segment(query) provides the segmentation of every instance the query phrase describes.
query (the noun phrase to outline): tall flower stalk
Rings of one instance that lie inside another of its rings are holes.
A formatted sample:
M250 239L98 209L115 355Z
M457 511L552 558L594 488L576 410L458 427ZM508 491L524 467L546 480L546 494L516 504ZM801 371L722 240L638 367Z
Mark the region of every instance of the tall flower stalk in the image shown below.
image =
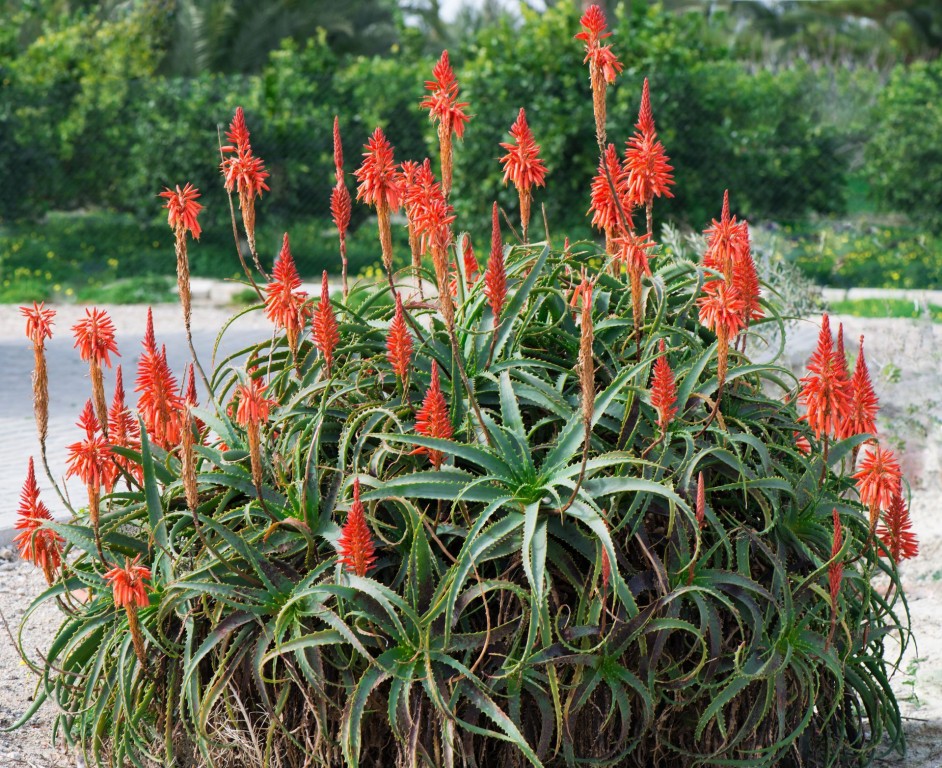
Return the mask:
M342 286L344 302L349 294L347 274L348 270L348 262L346 250L346 237L350 222L352 205L350 195L346 186L343 165L343 156L339 124L339 120L335 115L333 129L333 150L336 182L331 194L330 207L333 220L338 231L342 268Z
M618 73L624 68L611 49L611 45L602 45L600 41L612 35L606 30L607 24L604 13L598 5L592 4L585 12L580 20L582 31L575 35L575 39L584 41L586 54L584 62L589 64L590 84L592 92L597 142L600 148L606 144L606 120L607 116L606 99L607 85L613 84Z
M511 181L517 189L519 198L522 234L523 242L528 242L528 233L531 211L533 186L545 186L545 177L547 170L539 155L540 145L535 142L533 134L527 122L525 110L521 107L516 120L509 130L513 142L503 142L499 145L508 152L499 159L504 168L504 183Z
M674 184L672 173L673 169L662 143L658 140L650 100L648 81L645 77L635 134L627 143L625 161L625 166L628 176L627 182L632 202L645 209L647 230L648 234L653 236L653 201L655 197L674 197L668 188Z
M265 179L269 177L262 159L254 155L250 142L250 134L247 128L242 107L238 107L226 135L228 144L220 148L223 158L221 165L226 191L231 194L234 190L238 196L240 210L247 241L256 267L263 276L267 276L261 266L257 252L255 234L255 197L260 198L263 191L270 191Z
M437 129L440 149L442 188L446 198L451 194L453 166L452 155L452 134L461 140L470 116L464 111L468 103L458 101L459 87L450 63L448 51L444 50L433 69L433 79L425 82L425 88L431 92L421 103L421 107L428 109L430 120L438 125Z
M76 340L74 346L79 349L81 358L89 364L94 406L98 421L107 437L108 408L104 388L102 364L111 367L110 354L118 355L114 326L109 315L103 310L94 308L90 310L86 309L86 316L72 327Z
M395 291L393 281L393 251L390 214L399 209L401 192L398 181L393 149L381 128L377 127L365 146L364 161L354 173L358 181L357 200L362 200L376 209L383 262L391 290Z
M288 233L285 232L280 253L273 267L272 278L266 289L265 306L266 315L278 329L284 329L292 356L297 359L299 339L311 314L311 308L307 301L307 293L301 289L302 283L291 253Z
M360 485L359 478L355 478L353 485L353 501L349 512L342 528L337 547L339 555L338 562L349 572L361 577L366 576L369 570L374 567L377 558L375 545L365 514L365 509L360 499Z
M146 648L138 617L138 610L150 605L145 582L152 578L151 572L147 567L140 565L140 554L132 560L126 557L124 567L115 567L105 574L105 579L111 584L115 607L119 609L124 608L128 621L129 628L135 653L142 667L147 668Z
M51 586L54 582L61 563L62 548L64 540L58 533L45 526L46 522L54 520L48 508L39 498L40 490L36 480L33 460L30 456L27 475L21 494L18 510L18 519L14 527L20 531L13 539L14 545L18 547L21 558L31 561L42 570L47 582Z
M313 329L312 333L314 344L323 357L325 374L328 378L331 374L335 349L339 342L339 332L336 317L330 300L327 270L322 272L322 283L320 300L314 312L312 324Z
M488 300L493 316L493 330L488 360L492 359L502 312L507 299L507 278L497 204L495 201L492 208L491 247L484 277L484 286L483 291Z
M34 356L34 369L32 377L33 401L34 414L43 462L46 467L46 443L48 431L49 404L47 363L45 353L45 341L52 338L52 328L55 316L55 309L45 308L44 303L34 303L32 307L20 307L20 312L26 319L26 336L32 341Z
M252 480L259 498L262 496L263 474L261 451L261 426L268 421L271 408L278 403L267 396L267 387L260 375L250 370L247 383L240 384L235 392L238 402L236 414L236 422L246 429L248 439Z
M431 366L431 377L430 384L416 417L415 430L416 434L432 438L450 439L453 435L453 428L450 417L448 404L441 389L438 367L433 359ZM445 457L441 450L420 446L411 453L416 454L425 454L435 469L440 469Z
M167 200L164 206L168 211L168 223L174 233L178 291L184 316L185 326L189 344L192 348L191 323L191 304L190 273L187 246L187 233L199 241L201 229L197 219L203 206L196 201L200 196L198 189L188 182L182 189L178 185L173 189L166 188L159 196Z

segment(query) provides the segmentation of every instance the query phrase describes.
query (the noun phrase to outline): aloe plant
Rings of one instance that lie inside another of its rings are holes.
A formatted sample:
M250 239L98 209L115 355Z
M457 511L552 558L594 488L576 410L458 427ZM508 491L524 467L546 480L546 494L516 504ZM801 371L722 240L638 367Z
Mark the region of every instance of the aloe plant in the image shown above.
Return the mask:
M282 309L296 299L301 331L278 333L215 364L202 406L185 399L181 446L151 439L145 422L139 448L114 446L114 454L142 472L121 474L93 525L81 509L69 523L36 523L62 537L66 549L61 572L26 614L53 600L63 609L63 623L37 670L41 679L31 716L47 698L57 703L56 730L96 765L206 765L437 766L593 765L832 766L869 763L882 749L903 749L901 717L889 680L909 639L907 607L895 565L876 542L851 474L856 451L871 435L819 441L795 410L798 382L785 366L750 361L739 339L783 329L774 294L762 299L762 314L726 348L698 320L697 299L719 272L664 244L649 250L650 275L623 276L612 253L594 243L524 242L504 247L494 238L500 269L477 281L457 257L449 314L416 289L412 267L352 285L343 300L322 294L313 333L307 323L313 304L291 286L276 286ZM127 557L149 567L148 606L119 608L104 573ZM447 288L443 275L421 270L418 279ZM424 408L431 387L447 409ZM652 404L652 372L659 359L659 393ZM463 235L450 245L456 255L468 253ZM884 576L890 590L872 587L873 576ZM427 419L448 429L416 428Z

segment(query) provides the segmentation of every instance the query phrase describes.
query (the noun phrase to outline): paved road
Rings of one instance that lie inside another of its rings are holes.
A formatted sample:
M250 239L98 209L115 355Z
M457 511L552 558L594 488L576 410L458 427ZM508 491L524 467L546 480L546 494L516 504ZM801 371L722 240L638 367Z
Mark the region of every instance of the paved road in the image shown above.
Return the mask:
M29 455L35 456L42 498L54 513L63 513L64 509L39 464L39 447L32 407L31 373L33 366L33 354L15 307L0 307L0 482L0 544L10 537L1 533L13 526ZM74 425L90 393L88 369L74 348L70 327L82 314L82 308L64 307L59 309L54 338L46 344L50 384L50 417L47 444L50 467L57 479L65 474L67 445L81 438L81 431ZM117 340L129 404L135 404L138 395L133 392L146 314L146 307L121 307L111 309L118 331ZM178 309L164 305L155 310L155 327L158 344L166 344L169 364L180 379L190 356ZM194 310L194 344L204 368L208 370L217 333L222 320L229 315L229 311L207 308ZM222 357L260 341L270 330L263 316L256 312L252 317L241 320L224 336L220 349ZM84 488L73 479L68 486L70 498L79 505L83 504ZM114 383L114 371L106 369L105 383L109 404Z

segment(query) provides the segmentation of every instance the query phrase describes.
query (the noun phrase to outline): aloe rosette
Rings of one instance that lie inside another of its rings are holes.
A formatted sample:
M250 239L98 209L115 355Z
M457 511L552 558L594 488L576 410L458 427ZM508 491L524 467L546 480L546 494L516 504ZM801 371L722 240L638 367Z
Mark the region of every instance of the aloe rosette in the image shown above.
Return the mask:
M29 530L52 530L65 552L44 557L53 584L29 609L59 600L64 620L43 660L35 708L50 697L58 704L57 730L97 765L158 765L191 758L210 765L484 766L633 765L825 766L872 759L882 748L902 747L901 715L888 681L910 636L896 561L916 553L901 485L885 476L861 504L854 473L858 447L872 464L874 435L815 432L795 407L803 385L783 365L750 361L740 340L783 325L773 300L756 298L743 321L737 269L714 268L664 245L644 246L645 270L623 275L618 255L595 243L503 242L495 207L491 253L482 280L465 273L467 234L452 234L450 217L438 217L435 248L453 253L456 275L446 300L417 294L411 262L376 282L361 279L343 300L324 283L319 298L299 294L290 335L285 328L209 370L205 399L175 397L168 430L156 402L136 444L113 446L115 483L99 500L94 526L81 508L67 524L32 515ZM110 586L133 565L147 578L135 580L133 607ZM164 360L149 329L150 366ZM742 243L728 259L733 266L751 257ZM428 284L448 285L427 271Z

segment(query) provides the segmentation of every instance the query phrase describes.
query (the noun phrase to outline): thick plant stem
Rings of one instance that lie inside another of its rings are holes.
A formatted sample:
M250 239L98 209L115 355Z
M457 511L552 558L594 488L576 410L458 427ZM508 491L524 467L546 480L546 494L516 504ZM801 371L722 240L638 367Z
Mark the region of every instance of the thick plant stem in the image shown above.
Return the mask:
M104 388L103 373L99 363L92 356L89 361L90 375L92 386L93 400L94 408L102 433L107 440L108 437L108 411Z

